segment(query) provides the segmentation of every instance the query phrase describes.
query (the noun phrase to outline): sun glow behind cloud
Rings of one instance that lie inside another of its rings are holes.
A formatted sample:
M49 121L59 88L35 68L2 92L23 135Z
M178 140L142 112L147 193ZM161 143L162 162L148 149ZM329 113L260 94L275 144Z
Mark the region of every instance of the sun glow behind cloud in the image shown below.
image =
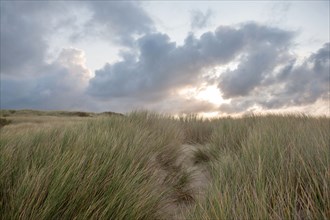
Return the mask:
M193 87L181 89L178 93L181 96L191 99L196 99L202 101L206 101L215 105L218 106L221 104L225 103L229 103L230 102L229 98L228 100L224 100L222 97L221 93L217 87L215 86L217 85L214 85L210 86L203 86L199 88L197 87Z
M196 98L201 100L208 101L216 105L219 105L224 103L228 103L231 101L229 100L224 100L222 97L221 93L218 88L214 85L210 86L208 86L198 91L197 95L196 93Z
M329 19L328 3L298 3L294 2L277 5L274 10L274 3L239 3L205 2L177 3L173 12L173 3L103 2L91 1L77 2L29 2L1 2L1 108L22 108L102 111L109 110L125 112L141 108L174 114L198 113L207 116L242 114L248 112L291 111L329 113ZM305 13L312 15L307 19ZM267 15L260 16L265 10Z

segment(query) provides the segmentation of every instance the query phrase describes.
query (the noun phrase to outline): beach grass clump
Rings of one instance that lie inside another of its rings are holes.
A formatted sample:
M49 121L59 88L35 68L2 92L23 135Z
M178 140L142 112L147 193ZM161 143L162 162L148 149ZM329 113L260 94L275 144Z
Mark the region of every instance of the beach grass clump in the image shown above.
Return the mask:
M26 110L20 111L0 110L3 118L11 121L0 129L0 219L173 219L177 218L184 219L330 219L330 119L326 117L311 117L304 115L253 115L236 118L205 119L192 115L179 118L144 111L134 112L125 115L117 114L106 114L67 112L58 111L48 112Z
M12 121L4 117L0 117L0 128L4 127L6 125L10 124Z
M329 219L330 215L329 187L330 183L330 148L329 144L330 124L329 118L312 118L305 116L272 116L268 116L239 119L226 121L215 130L211 144L213 155L216 155L216 159L212 161L210 166L212 181L205 201L199 201L191 215L197 219Z
M161 199L166 190L157 189L156 171L149 164L150 159L157 156L162 157L165 164L167 159L174 160L176 155L175 149L181 140L171 123L164 123L167 119L159 117L158 119L140 114L133 114L127 117L110 117L63 126L29 130L17 135L10 130L1 132L0 153L0 213L4 219L144 219L154 219L159 217L157 213L162 205ZM172 150L163 150L169 148Z

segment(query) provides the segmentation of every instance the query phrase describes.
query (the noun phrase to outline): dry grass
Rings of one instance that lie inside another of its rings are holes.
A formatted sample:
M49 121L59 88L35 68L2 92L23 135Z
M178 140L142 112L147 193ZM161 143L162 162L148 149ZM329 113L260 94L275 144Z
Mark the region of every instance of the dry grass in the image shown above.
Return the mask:
M6 118L1 118L0 116L0 129L6 125L10 124L12 121L11 120Z
M247 118L220 122L212 136L210 145L212 154L215 159L211 161L210 166L212 181L206 200L198 202L191 216L197 219L330 219L330 197L330 124L329 118L312 118L305 116L272 116L258 117L254 116Z
M89 113L88 117L62 112L49 112L1 110L1 117L13 122L1 128L0 149L0 219L168 219L172 217L170 210L162 211L163 207L172 207L174 202L191 207L185 217L189 219L330 219L330 195L330 119L325 117L313 118L301 115L285 115L251 116L239 119L223 119L205 120L192 116L177 120L172 117L145 112L134 112L125 116L107 113L101 114ZM177 163L181 153L179 148L186 143L199 144L194 156L192 164L206 167L211 176L210 185L203 197L195 197L189 186L193 180L194 173L189 172Z

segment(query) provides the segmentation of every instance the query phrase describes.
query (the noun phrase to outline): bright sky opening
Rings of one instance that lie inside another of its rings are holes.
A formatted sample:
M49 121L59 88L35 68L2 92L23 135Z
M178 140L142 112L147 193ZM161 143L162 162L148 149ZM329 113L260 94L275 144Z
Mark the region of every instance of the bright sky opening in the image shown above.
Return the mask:
M1 109L79 110L84 111L115 111L123 113L138 109L144 109L176 115L193 113L211 117L252 113L283 112L296 112L317 115L330 115L330 70L329 1L140 1L1 1L1 44L0 87Z

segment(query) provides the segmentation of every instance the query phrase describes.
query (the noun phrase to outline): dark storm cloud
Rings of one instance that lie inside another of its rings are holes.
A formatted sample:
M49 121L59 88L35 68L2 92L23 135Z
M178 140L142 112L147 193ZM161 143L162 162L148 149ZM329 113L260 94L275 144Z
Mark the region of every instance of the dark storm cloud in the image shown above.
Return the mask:
M92 17L90 21L86 24L86 32L91 31L95 33L100 32L101 36L110 39L115 40L115 42L123 44L127 46L132 46L135 36L142 35L150 32L154 30L153 22L144 10L140 6L139 2L127 1L123 2L119 1L87 1L89 2L84 2L88 8L92 13Z
M139 56L128 56L121 61L112 65L108 64L103 68L97 71L95 77L90 82L89 89L89 93L96 97L108 98L115 97L136 97L153 100L163 98L167 96L176 89L189 85L191 86L196 85L202 81L203 70L218 65L225 64L231 61L241 54L247 54L246 60L242 61L243 69L250 71L243 80L236 78L240 78L241 73L226 73L220 84L230 84L229 86L222 88L227 94L232 93L232 86L237 86L237 80L240 80L245 87L242 91L249 90L262 79L262 73L267 70L271 70L279 55L284 52L286 48L290 43L293 33L274 28L270 28L253 23L249 23L237 27L221 26L214 32L206 32L198 39L192 35L188 36L182 46L178 46L170 40L167 35L158 33L145 35L137 41L137 47L139 51Z
M209 9L204 13L199 10L192 11L191 14L191 28L194 29L198 29L206 27L209 24L211 16L212 16L213 12Z

